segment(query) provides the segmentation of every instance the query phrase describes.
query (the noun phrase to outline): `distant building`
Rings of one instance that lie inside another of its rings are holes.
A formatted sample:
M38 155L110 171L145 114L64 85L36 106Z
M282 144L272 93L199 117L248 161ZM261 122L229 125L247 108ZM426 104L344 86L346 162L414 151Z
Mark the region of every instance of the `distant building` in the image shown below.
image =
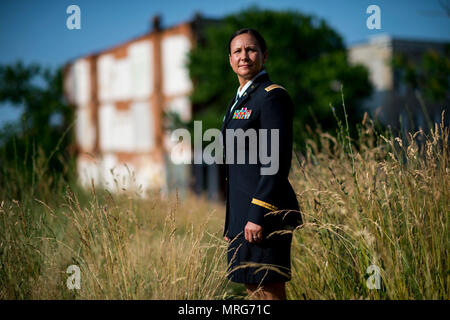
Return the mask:
M192 167L187 165L174 165L170 158L170 150L175 143L170 141L170 135L163 122L165 112L174 112L184 121L189 121L192 117L192 108L189 97L193 88L186 65L188 53L197 40L203 24L209 22L197 15L195 20L164 29L160 28L159 17L155 17L151 32L106 50L77 58L65 66L64 83L65 94L69 102L74 105L77 120L75 126L77 149L77 170L81 184L90 187L91 181L115 192L123 188L137 191L156 190L165 195L171 190L177 189L182 193L189 187ZM185 158L189 153L181 151L171 156ZM218 182L213 181L217 189ZM186 145L185 151L191 147Z
M351 46L348 50L348 55L350 63L355 64L362 64L368 68L370 75L370 80L374 89L372 96L365 101L364 107L380 120L384 124L400 130L400 124L404 132L412 129L427 128L425 109L431 122L440 122L441 118L441 113L444 107L443 105L429 104L421 106L421 101L413 90L403 80L403 75L399 70L395 70L391 64L393 57L397 54L403 54L416 63L421 63L422 55L429 50L433 50L441 54L444 53L445 47L449 43L401 39L395 38L385 35L372 37L368 42ZM449 113L447 110L446 114L448 122ZM445 107L448 108L448 101Z

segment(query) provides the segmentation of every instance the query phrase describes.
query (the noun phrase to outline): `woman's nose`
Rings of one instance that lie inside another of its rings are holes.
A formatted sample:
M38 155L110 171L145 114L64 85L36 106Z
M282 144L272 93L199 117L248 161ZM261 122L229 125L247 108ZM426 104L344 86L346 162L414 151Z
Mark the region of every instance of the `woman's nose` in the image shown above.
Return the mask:
M248 60L249 58L248 52L244 51L241 53L241 60Z

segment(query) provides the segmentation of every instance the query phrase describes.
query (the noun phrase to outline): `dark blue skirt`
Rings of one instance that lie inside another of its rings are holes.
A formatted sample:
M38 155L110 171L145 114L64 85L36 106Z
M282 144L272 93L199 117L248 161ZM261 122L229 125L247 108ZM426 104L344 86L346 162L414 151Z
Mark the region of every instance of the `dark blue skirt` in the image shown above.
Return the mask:
M231 240L228 249L228 277L231 281L239 283L256 284L261 284L273 282L285 282L291 280L291 272L290 253L292 238L292 233L284 234L271 235L258 244L253 244L245 240L244 236L238 236Z

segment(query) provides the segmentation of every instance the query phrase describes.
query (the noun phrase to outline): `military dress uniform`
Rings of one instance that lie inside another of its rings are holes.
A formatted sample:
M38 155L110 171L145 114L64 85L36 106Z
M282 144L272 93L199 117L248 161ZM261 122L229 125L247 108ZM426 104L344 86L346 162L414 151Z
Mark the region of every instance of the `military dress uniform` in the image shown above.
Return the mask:
M292 233L281 233L273 232L287 229L291 230L301 224L302 220L296 195L288 180L288 176L291 165L293 132L293 105L288 93L284 88L270 81L268 74L264 71L255 77L242 95L233 99L227 109L222 127L224 163L226 182L226 215L224 233L230 240L228 253L229 279L235 282L259 284L266 282L281 282L290 280L290 249L292 237ZM257 163L250 163L250 146L247 140L245 146L245 164L237 164L237 139L234 137L234 157L227 157L227 145L226 141L227 129L255 129L257 136L257 146L259 146L259 129L267 129L267 154L272 155L271 129L279 129L279 167L275 174L261 175L261 167L270 167L271 163L265 164L258 157ZM259 243L249 243L244 236L244 229L248 220L263 227L263 240ZM243 267L245 263L253 263L253 267ZM276 272L272 267L278 268ZM270 270L267 265L271 266Z

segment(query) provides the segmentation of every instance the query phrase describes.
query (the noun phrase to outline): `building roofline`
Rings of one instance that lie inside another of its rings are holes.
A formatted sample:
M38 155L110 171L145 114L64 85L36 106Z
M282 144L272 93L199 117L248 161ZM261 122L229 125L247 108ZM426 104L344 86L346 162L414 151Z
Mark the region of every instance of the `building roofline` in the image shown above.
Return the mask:
M217 19L211 18L207 18L203 17L200 13L195 13L194 17L187 21L174 24L166 27L160 28L159 21L156 22L158 16L154 16L152 19L153 21L153 25L152 29L142 34L135 36L130 39L111 46L106 48L93 51L89 53L83 54L70 59L64 64L65 68L69 66L79 59L83 58L87 58L94 57L107 52L113 51L131 43L136 42L151 36L157 33L168 31L178 28L184 25L191 24L191 25L199 21L214 22L220 21Z
M391 43L395 42L400 43L398 42L409 43L416 43L438 45L443 45L450 44L450 40L446 40L434 38L421 38L401 36L396 36L388 34L376 34L378 35L371 36L367 38L362 40L358 40L348 45L347 49L368 45L378 44L383 43L389 42Z

